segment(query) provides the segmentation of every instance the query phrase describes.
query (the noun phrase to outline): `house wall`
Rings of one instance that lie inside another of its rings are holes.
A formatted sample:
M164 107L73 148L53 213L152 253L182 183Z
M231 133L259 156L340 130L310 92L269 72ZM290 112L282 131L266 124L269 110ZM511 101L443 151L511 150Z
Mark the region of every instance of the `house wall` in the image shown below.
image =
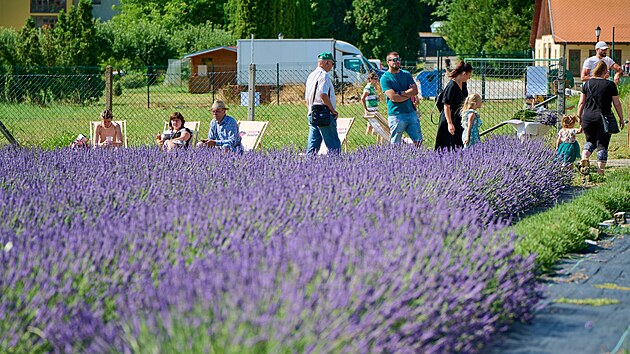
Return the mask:
M114 5L119 6L121 1L117 0L100 0L98 1L93 1L92 4L93 8L92 13L93 17L102 21L106 21L110 20L110 19L119 12L112 8Z
M17 30L21 29L29 16L32 16L38 25L54 23L58 15L58 12L45 13L41 12L31 12L31 3L34 1L24 0L17 1L15 0L0 0L0 27L13 28ZM65 8L66 12L71 8L76 1L70 0L66 0Z
M585 59L593 55L594 47L595 43L589 44L566 44L566 53L564 43L555 43L552 35L546 35L536 40L534 55L534 59L554 59L565 56L567 60L567 70L573 73L577 82L579 79L582 65ZM620 65L630 58L630 44L624 43L615 43L615 61ZM548 66L549 62L545 61L539 61L536 65ZM579 61L576 56L572 56L573 51L579 51ZM612 43L608 43L609 46L608 55L611 55L612 47Z

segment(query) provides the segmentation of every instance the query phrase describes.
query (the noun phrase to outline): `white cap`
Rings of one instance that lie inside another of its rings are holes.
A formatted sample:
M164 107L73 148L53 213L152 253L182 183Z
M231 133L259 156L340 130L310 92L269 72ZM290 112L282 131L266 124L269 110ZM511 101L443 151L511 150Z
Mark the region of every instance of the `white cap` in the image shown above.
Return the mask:
M87 138L82 134L79 134L76 139L76 141L82 140Z
M608 49L607 43L603 41L599 41L599 43L598 41L595 47L597 49Z

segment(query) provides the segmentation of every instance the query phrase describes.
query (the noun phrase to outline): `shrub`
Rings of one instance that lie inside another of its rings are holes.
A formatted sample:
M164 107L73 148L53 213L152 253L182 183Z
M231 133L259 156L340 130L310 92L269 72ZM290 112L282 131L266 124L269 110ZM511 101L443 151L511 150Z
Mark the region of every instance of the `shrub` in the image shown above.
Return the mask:
M121 77L120 82L124 88L131 89L139 88L147 86L147 78L146 74L139 74L133 73L131 74L127 74Z
M116 96L121 96L123 93L122 85L120 81L116 81L114 84L113 91L113 95Z

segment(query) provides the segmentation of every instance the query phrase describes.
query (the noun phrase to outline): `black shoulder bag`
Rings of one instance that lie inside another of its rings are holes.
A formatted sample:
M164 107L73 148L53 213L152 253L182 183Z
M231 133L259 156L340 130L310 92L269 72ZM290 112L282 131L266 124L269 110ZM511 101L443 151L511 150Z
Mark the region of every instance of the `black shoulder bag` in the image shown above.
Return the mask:
M592 92L590 88L590 80L586 83L588 92L589 92L589 96L593 102L600 111L600 117L602 121L605 134L615 134L620 132L620 130L616 120L613 113L612 117L608 117L604 115L602 110L598 102L594 98Z
M332 118L332 114L328 106L321 104L312 104L311 107L311 114L312 124L316 126L322 127L329 126L331 123ZM314 103L315 97L317 91L318 81L316 84L313 95L313 103ZM330 88L328 92L330 98Z

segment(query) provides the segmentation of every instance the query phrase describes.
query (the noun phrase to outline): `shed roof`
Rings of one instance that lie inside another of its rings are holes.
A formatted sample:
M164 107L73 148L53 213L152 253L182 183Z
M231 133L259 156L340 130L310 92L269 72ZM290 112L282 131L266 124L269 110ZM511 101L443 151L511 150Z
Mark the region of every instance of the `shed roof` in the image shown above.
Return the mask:
M188 54L185 55L184 58L190 58L205 54L206 54L222 50L225 50L230 51L236 53L236 47L234 46L218 46L220 47L216 47L209 49Z

